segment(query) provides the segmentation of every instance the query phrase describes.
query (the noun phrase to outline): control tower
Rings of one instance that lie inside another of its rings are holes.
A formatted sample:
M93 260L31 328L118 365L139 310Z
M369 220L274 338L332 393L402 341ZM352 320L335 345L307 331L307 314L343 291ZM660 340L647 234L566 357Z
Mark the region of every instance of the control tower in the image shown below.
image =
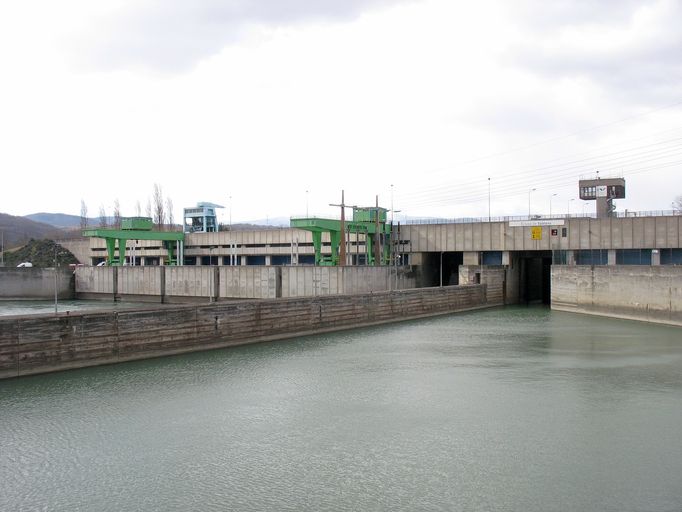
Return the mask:
M216 212L216 208L224 208L223 206L208 202L199 202L196 207L184 208L183 212L184 224L184 233L194 233L217 232L219 228Z
M624 178L600 178L597 173L597 177L593 179L579 180L579 196L581 200L596 200L596 210L597 218L612 217L615 211L614 199L621 199L625 198L625 182Z

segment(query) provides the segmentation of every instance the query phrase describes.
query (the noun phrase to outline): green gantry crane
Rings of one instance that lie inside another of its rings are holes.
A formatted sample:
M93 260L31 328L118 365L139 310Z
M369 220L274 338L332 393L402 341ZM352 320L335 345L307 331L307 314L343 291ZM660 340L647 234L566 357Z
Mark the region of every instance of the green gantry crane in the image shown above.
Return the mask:
M364 234L366 242L366 260L368 265L385 265L390 263L391 253L391 225L386 223L387 209L379 207L353 207L353 220L340 220L311 217L290 219L290 226L312 232L313 244L315 252L315 264L322 266L338 266L340 262L340 251L342 240L342 232L359 235ZM322 235L325 231L330 234L331 256L322 255Z
M126 240L157 240L162 242L168 254L167 265L178 265L177 252L181 253L184 242L184 232L169 232L153 231L152 219L148 217L131 217L122 219L120 229L114 228L96 228L83 230L82 235L86 237L97 237L105 240L107 249L107 265L118 266L125 264ZM118 246L118 255L115 253Z

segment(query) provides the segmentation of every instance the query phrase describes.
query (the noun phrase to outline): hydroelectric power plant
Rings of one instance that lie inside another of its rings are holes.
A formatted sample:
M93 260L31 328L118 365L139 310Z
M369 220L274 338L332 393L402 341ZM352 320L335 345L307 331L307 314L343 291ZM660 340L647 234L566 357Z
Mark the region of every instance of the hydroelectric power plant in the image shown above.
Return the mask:
M55 299L55 313L0 315L0 510L469 510L674 510L682 501L682 454L679 437L682 420L682 326L681 215L614 212L606 198L602 217L556 216L391 224L383 207L354 208L349 219L294 218L288 228L219 231L212 202L185 209L186 232L157 231L146 218L125 219L119 227L86 231L87 240L64 243L87 264L73 268L0 268L1 298ZM585 183L585 196L613 198L619 191ZM27 300L22 312L44 307Z

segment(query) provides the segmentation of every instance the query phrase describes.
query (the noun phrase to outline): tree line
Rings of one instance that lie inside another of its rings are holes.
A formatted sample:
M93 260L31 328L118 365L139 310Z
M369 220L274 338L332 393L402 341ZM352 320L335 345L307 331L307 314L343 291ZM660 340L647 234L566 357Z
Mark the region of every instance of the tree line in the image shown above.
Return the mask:
M164 198L161 185L154 183L152 196L147 198L147 202L145 210L145 216L151 218L156 229L163 230L174 230L179 228L175 224L173 200L170 197ZM112 213L110 217L104 205L100 205L97 219L98 227L109 227L120 228L122 216L119 199L115 198ZM81 229L88 229L91 220L88 214L88 206L84 199L81 199L80 220L80 225ZM135 210L135 217L142 217L142 212L141 203L137 199Z

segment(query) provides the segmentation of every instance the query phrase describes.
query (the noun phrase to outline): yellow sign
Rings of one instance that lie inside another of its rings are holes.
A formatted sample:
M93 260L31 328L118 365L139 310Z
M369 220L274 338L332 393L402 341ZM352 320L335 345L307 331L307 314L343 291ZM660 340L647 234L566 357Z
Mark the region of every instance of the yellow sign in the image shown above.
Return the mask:
M542 227L538 226L533 226L535 227L531 227L531 239L534 240L541 240L542 238Z

